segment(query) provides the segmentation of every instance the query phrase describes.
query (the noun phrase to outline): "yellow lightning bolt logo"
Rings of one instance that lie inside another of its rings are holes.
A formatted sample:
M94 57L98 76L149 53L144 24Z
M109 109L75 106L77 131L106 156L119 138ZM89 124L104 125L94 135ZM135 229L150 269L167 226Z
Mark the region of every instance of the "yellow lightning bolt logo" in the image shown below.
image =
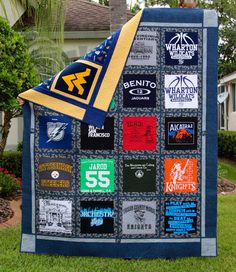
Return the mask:
M84 89L82 85L83 84L87 83L87 82L84 78L89 76L91 73L91 69L87 68L86 69L84 72L81 72L64 76L62 78L66 83L68 86L68 91L72 92L75 86L78 90L78 94L80 95L83 95L84 91Z

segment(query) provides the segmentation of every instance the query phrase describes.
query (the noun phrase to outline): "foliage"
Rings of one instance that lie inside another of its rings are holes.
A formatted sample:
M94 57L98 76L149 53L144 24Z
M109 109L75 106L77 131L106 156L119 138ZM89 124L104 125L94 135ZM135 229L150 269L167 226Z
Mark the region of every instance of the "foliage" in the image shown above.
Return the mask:
M31 0L31 4L34 4L33 11L33 17L34 21L35 29L31 28L29 32L23 33L26 34L26 40L31 53L31 57L35 66L39 73L41 82L42 81L49 78L64 68L67 64L64 59L65 55L63 52L64 36L64 27L66 10L66 6L67 0ZM28 0L20 0L24 2Z
M0 196L2 197L6 197L11 196L15 193L21 189L21 178L15 178L14 174L10 174L8 170L1 167L0 168Z
M0 18L0 56L1 54L0 63L0 90L1 94L0 107L0 111L12 111L14 114L19 108L16 99L17 95L24 90L28 89L37 83L37 74L31 62L30 55L22 37L20 34L11 29L9 25L5 19ZM14 115L11 117L15 117L15 113Z
M99 0L99 4L107 6L109 6L109 0Z
M138 3L136 2L134 5L130 6L130 11L133 13L137 13L140 9L140 7Z
M18 151L5 151L3 154L2 158L0 158L0 164L3 168L7 169L17 177L22 177L22 152Z
M0 131L0 134L2 134L2 138L0 142L0 156L1 156L6 144L7 139L11 125L11 119L20 115L21 111L16 99L19 93L23 91L28 89L37 84L38 80L37 77L37 73L32 63L29 52L25 43L21 35L15 31L11 29L7 21L0 17L0 86L0 92L1 96L0 105L0 111L4 111L4 120L3 125Z
M36 31L27 31L24 36L31 53L30 55L24 42L20 34L12 30L5 20L0 19L0 52L1 56L0 65L0 90L1 94L0 111L4 111L4 123L1 129L2 138L0 142L0 158L6 145L7 139L11 125L11 119L21 114L21 109L18 104L16 98L19 93L28 89L36 85L41 81L45 80L64 68L69 62L68 58L63 52L62 47L64 40L64 25L67 0L19 0L27 12L28 16L32 16ZM5 14L7 18L7 10L4 3L0 1L0 5ZM18 0L12 0L9 5L16 6ZM18 25L18 30L23 28Z
M219 76L220 78L226 75L235 71L236 69L236 8L235 3L231 0L215 0L210 3L206 3L205 1L201 0L199 5L204 8L214 9L217 10L219 17L219 26L220 24L219 31L220 38L219 49Z
M232 158L232 159L236 157L236 132L234 131L219 131L218 134L218 155L221 157Z
M32 61L39 74L40 81L44 81L60 71L65 68L64 67L68 65L70 61L66 54L61 50L57 43L46 36L41 36L37 31L31 30L23 33L26 42L29 48L30 53Z
M169 5L169 7L175 8L173 7L178 7L178 0L145 0L145 6L148 7L156 5L156 4L161 5Z
M22 152L23 150L23 142L18 142L17 149L17 151Z
M9 4L11 5L13 10L16 10L20 16L19 10L17 10L17 3L20 2L22 6L26 11L26 15L32 18L37 32L40 33L40 36L44 36L46 35L51 38L53 37L61 46L64 40L64 26L66 9L67 1L69 0L11 0ZM8 17L7 9L4 2L0 1L0 6L2 9L6 18Z
M66 4L68 0L30 0L27 6L27 0L20 0L27 11L22 17L23 19L18 21L18 23L14 25L14 29L21 31L31 54L32 61L39 74L40 81L44 81L60 71L69 63L69 59L63 51L64 37L64 28L66 9ZM25 21L27 25L23 25Z
M32 61L40 76L40 81L43 81L49 78L64 68L69 62L68 58L63 51L64 37L64 28L67 0L11 0L12 5L16 5L16 1L20 1L22 5L26 10L26 11L23 15L13 27L16 30L21 32L24 37L31 54ZM7 17L7 12L5 12L5 16Z
M218 257L197 257L173 259L141 259L137 260L133 259L129 260L122 259L108 258L82 257L76 257L56 256L48 255L20 254L19 250L20 242L20 226L0 230L0 242L1 246L0 255L0 271L9 272L24 272L28 270L36 272L73 272L77 271L92 272L173 272L187 272L191 271L202 272L231 272L235 271L236 263L236 230L235 226L236 210L236 195L219 196L218 200Z

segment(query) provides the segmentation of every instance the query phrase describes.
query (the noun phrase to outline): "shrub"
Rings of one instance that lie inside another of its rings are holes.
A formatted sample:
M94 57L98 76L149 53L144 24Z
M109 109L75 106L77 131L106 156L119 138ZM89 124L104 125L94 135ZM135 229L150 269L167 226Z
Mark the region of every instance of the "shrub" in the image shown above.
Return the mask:
M16 151L5 151L3 154L3 156L1 160L0 158L0 163L1 167L2 167L9 170L9 171L15 175L15 177L22 177L22 152Z
M218 154L220 157L224 157L234 159L236 158L236 131L219 131L218 134Z
M22 152L23 150L23 142L21 141L22 142L18 142L17 148L17 152L18 151Z
M8 197L13 195L21 189L21 179L19 178L15 178L14 174L10 174L8 170L1 167L0 168L0 196L4 197Z

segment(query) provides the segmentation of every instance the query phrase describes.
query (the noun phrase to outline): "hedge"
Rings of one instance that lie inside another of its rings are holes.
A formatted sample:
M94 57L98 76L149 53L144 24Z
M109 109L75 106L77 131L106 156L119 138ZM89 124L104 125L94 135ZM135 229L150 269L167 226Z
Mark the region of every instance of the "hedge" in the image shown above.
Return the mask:
M224 157L232 159L235 159L236 157L236 131L219 131L218 134L218 153L219 157Z
M9 172L9 173L13 174L17 177L22 177L22 152L18 151L4 151L2 159L0 159L0 166L3 168L8 170Z

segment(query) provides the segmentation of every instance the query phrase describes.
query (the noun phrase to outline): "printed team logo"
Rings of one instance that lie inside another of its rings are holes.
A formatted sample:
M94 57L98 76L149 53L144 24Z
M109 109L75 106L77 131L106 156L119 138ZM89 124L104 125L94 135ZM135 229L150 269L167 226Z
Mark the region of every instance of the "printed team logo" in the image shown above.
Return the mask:
M168 234L183 235L196 233L197 225L197 202L195 201L166 201L165 204L165 234Z
M85 71L77 73L64 76L62 76L63 81L64 80L68 87L68 91L73 92L74 89L77 89L78 94L82 96L85 92L85 86L83 85L87 84L87 79L85 79L91 75L91 69L87 68L86 67Z
M72 120L70 117L64 116L39 116L39 147L41 148L56 149L71 149L72 147L72 130L71 132L72 124Z
M101 66L97 64L82 60L73 63L67 67L60 73L56 76L52 85L51 90L55 92L68 97L75 100L81 101L88 104L93 92L101 70Z
M156 61L156 32L154 31L138 31L135 38L131 51L128 58L127 65L156 66L157 62Z
M155 192L156 190L156 160L154 159L144 159L140 160L136 159L124 159L123 164L123 191L126 192Z
M81 175L80 182L80 191L83 192L104 192L102 193L110 192L114 192L114 160L112 159L81 159L80 162L80 171Z
M113 201L81 201L80 204L80 215L81 229L81 233L86 234L94 233L101 234L107 234L114 233L114 205Z
M156 86L157 88L156 79L156 75L138 75L128 74L123 76L123 104L124 108L135 107L148 108L152 108L156 107Z
M131 117L123 117L123 150L156 150L156 117L152 116L139 117L133 116Z
M198 95L199 91L198 84L198 78L197 74L192 74L194 75L165 75L165 89L164 87L165 95L165 107L166 109L177 108L192 108L190 109L198 108Z
M84 124L86 123L81 123L81 149L94 150L113 150L114 148L114 117L107 117L104 124L101 128L96 127L92 125Z
M164 164L165 171L164 188L164 192L167 193L191 193L189 192L196 193L198 190L198 180L197 176L198 168L198 163L197 159L189 158L190 159L184 158L182 159L165 159Z
M45 158L39 158L38 172L39 174L39 185L41 189L48 190L66 190L71 189L72 177L72 172L73 170L72 163L71 159L53 158L49 158L43 157Z
M156 218L156 202L154 201L125 201L123 202L122 213L122 233L124 234L128 234L132 235L137 234L155 234Z
M197 149L197 118L195 117L167 117L165 120L165 149L168 150L190 150Z
M59 141L63 140L65 134L65 130L68 124L69 123L53 122L47 122L47 134L49 139L47 140L47 144L48 143L52 141Z
M168 65L197 65L198 63L198 33L196 32L166 32L165 35L165 64Z
M72 232L72 201L66 200L61 200L43 199L39 199L39 231L42 232L50 232L67 234L71 234Z

